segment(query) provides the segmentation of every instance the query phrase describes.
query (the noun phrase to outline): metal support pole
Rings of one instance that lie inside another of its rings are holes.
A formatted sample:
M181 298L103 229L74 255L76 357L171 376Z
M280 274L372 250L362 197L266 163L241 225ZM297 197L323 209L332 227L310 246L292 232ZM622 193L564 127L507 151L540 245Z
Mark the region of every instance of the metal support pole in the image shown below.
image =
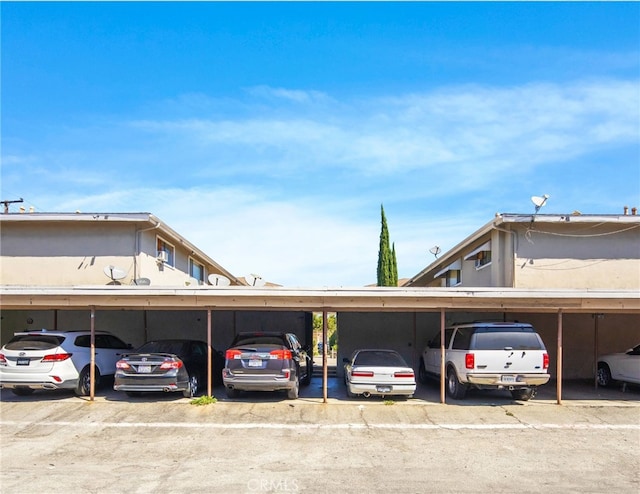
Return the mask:
M95 307L91 305L90 326L90 389L90 401L94 401L95 393Z
M210 397L212 396L212 383L213 379L212 370L213 366L212 365L212 312L210 308L207 311L207 345L208 349L207 362L207 370L208 376L207 383L207 396Z
M562 309L559 309L558 314L557 341L557 404L560 405L562 404L562 386L563 348L563 326Z
M323 403L327 403L327 399L328 393L327 394L328 371L327 346L327 330L328 326L327 321L327 311L323 309L322 318L323 316L322 339L322 347L323 351L322 355L323 367Z
M598 368L597 368L599 349L599 320L602 314L592 314L595 320L594 335L594 362L593 366L594 378L594 386L597 390L598 386Z
M445 309L441 309L440 314L440 343L441 355L440 368L441 372L440 389L440 393L441 403L444 404L446 403L445 392L445 382L446 378L445 373Z

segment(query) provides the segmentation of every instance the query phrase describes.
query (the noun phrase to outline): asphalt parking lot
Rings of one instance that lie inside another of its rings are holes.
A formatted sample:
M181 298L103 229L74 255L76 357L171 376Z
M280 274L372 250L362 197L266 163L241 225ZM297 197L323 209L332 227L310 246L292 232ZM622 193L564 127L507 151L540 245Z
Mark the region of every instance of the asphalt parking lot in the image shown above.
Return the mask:
M292 401L279 394L247 393L238 400L227 400L221 387L213 390L219 402L198 407L179 394L150 394L134 399L103 386L93 402L69 392L37 392L27 397L17 397L5 389L0 392L1 457L0 488L3 493L162 493L339 492L368 493L409 492L421 493L496 492L612 492L637 494L640 490L640 389L597 389L588 383L564 384L563 405L556 405L555 385L543 386L537 397L528 402L513 402L508 392L471 392L466 400L441 404L438 384L419 387L414 400L349 399L337 378L329 379L329 403L322 403L322 381L315 377L309 387L302 388L300 398Z

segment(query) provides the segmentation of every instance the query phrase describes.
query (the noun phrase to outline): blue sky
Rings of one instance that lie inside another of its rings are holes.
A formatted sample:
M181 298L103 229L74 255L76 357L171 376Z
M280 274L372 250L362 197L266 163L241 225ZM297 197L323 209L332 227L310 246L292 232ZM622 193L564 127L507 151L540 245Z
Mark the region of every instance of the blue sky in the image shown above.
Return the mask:
M384 204L391 240L396 243L399 277L412 277L434 260L428 249L438 244L444 252L502 212L532 213L531 195L550 194L544 213L620 214L625 206L640 207L640 3L335 2L58 3L1 2L2 39L2 139L1 200L23 199L38 212L152 212L238 277L252 272L286 286L361 286L375 282L380 226L380 204Z

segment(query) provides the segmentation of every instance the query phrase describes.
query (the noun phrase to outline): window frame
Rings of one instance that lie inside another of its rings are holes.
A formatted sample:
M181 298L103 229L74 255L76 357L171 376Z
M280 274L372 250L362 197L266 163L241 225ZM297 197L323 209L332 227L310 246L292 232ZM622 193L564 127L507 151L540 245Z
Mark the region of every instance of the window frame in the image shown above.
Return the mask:
M175 246L160 236L158 234L156 237L156 258L158 258L160 252L167 252L167 260L162 261L162 264L172 267L175 267L175 263L176 251Z

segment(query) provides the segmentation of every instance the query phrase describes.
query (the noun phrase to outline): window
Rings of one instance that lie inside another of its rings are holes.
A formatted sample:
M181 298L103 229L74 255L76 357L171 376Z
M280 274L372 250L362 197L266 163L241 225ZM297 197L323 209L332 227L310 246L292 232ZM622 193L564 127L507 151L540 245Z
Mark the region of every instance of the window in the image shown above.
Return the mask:
M453 287L458 286L461 282L461 270L451 270L447 272L445 287Z
M488 241L475 249L464 257L464 260L474 260L475 268L478 269L483 267L491 263L491 241Z
M173 267L175 262L175 250L173 246L161 238L157 236L157 256L159 259L163 257L163 263Z
M205 269L204 265L198 262L191 258L189 260L189 275L194 279L198 280L199 284L204 284L205 278Z

